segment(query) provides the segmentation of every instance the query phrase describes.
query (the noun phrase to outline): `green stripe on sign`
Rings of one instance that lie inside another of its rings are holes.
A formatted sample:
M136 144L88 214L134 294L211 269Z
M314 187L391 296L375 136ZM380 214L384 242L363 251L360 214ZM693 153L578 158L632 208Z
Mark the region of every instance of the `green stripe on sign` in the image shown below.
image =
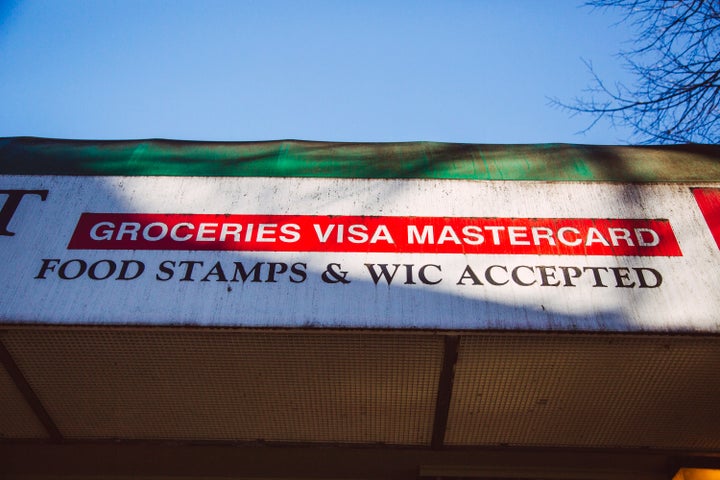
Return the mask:
M566 181L655 182L720 182L720 146L709 145L639 146L595 146L560 144L512 145L459 144L426 142L388 143L340 143L287 140L262 142L201 142L158 140L121 141L83 141L18 137L0 139L0 175L70 175L280 177L383 178L419 178L442 179Z

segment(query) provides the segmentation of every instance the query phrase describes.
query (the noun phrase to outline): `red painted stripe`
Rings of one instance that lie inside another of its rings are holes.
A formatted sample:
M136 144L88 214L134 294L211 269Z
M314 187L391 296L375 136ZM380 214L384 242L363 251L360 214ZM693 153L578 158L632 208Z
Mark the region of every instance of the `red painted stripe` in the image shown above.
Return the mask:
M720 249L720 189L716 188L694 188L692 191L717 245Z

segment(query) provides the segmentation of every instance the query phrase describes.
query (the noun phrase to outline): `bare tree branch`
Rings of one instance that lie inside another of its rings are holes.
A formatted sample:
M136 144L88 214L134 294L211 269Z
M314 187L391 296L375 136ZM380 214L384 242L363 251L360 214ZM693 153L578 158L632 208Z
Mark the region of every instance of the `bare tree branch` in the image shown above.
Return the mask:
M594 117L588 129L592 128L601 119L609 119L613 125L631 126L635 139L642 143L720 143L720 0L591 0L587 5L599 9L619 9L625 12L624 20L636 31L631 48L619 53L627 68L636 78L636 85L629 86L619 83L610 88L593 69L591 63L585 62L593 80L585 95L568 104L557 100L552 102L574 113L588 114Z

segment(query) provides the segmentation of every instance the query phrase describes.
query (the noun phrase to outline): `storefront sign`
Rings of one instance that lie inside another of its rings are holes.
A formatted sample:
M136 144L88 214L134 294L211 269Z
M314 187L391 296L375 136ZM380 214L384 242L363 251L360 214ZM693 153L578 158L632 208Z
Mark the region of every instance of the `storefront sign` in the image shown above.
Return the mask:
M197 325L279 327L478 329L517 329L720 332L720 248L720 189L717 185L514 182L496 181L174 177L73 177L39 176L0 176L0 258L2 323Z

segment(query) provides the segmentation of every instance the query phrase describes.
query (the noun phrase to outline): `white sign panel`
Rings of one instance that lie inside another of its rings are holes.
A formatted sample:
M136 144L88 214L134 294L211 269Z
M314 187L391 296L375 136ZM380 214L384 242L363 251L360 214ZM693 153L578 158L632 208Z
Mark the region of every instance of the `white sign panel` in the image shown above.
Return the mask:
M381 180L274 178L0 176L0 323L196 325L267 327L587 330L618 331L720 331L720 251L714 235L720 239L720 185L659 184L655 185L437 180Z

